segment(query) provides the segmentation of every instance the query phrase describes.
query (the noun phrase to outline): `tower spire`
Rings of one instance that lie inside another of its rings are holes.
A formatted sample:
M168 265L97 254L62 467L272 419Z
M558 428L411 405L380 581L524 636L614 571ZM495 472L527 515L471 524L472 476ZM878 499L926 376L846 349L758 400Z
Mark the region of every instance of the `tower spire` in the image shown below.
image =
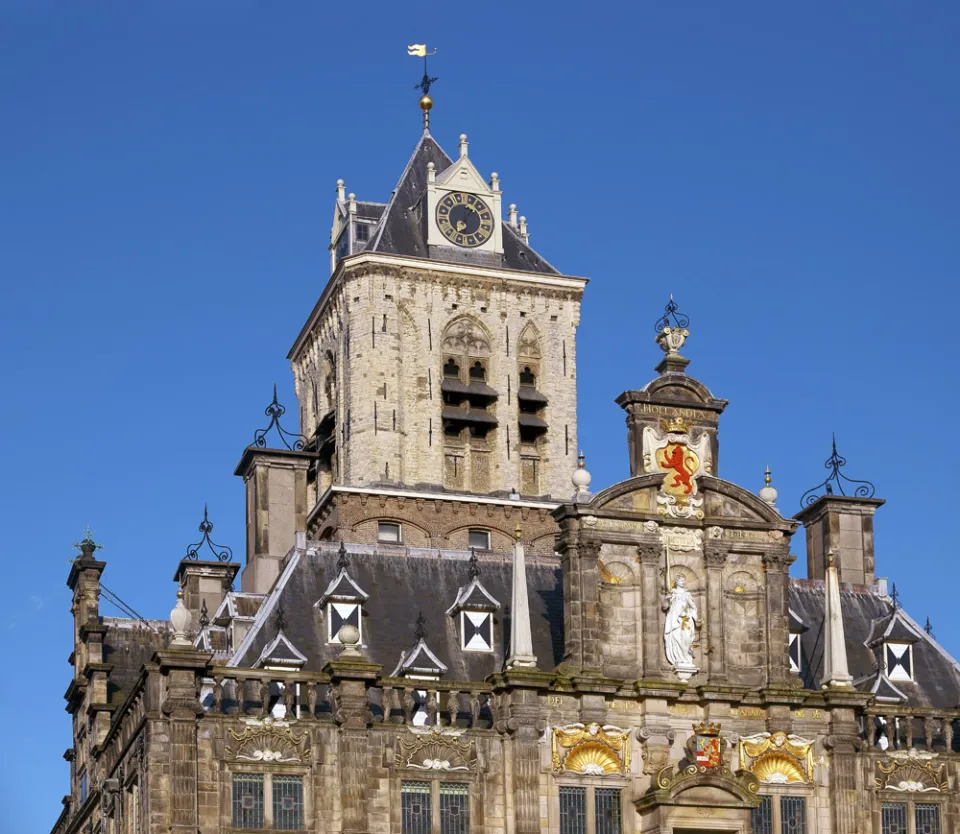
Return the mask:
M423 124L424 134L429 134L430 123L429 114L434 102L428 93L431 87L439 78L430 76L427 67L427 58L437 52L436 47L432 52L428 52L426 44L413 44L408 46L408 55L416 57L422 57L424 62L424 71L422 79L414 88L422 92L419 105L423 113Z

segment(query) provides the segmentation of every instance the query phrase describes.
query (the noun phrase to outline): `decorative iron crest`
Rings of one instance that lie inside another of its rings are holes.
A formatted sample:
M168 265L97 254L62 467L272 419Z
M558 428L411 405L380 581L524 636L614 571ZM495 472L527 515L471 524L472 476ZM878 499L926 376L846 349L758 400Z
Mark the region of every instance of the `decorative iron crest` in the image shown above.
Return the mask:
M593 775L618 773L626 775L630 764L629 732L613 725L587 724L577 723L553 730L552 743L553 767L555 772L565 771Z
M886 754L890 759L878 761L876 767L875 785L878 790L915 793L944 792L948 790L948 781L945 771L947 766L943 763L934 764L933 760L939 755L931 752L922 752L910 747L909 751L890 751Z
M258 429L254 435L254 445L261 448L267 448L266 435L275 427L277 435L286 449L293 451L301 451L305 448L307 441L306 437L301 434L290 432L284 429L279 422L286 410L278 401L276 385L273 387L273 399L264 411L265 415L271 418L270 422L266 428Z
M678 312L678 306L674 300L672 294L670 294L669 303L665 306L664 315L655 323L655 330L658 334L665 328L685 329L689 327L689 317L681 312Z
M814 740L779 731L772 734L767 732L741 737L739 744L739 762L741 770L747 770L747 757L754 760L748 769L762 782L773 784L808 783L813 781L813 752Z
M832 443L832 452L823 465L831 472L823 482L805 492L801 498L801 507L807 507L824 495L834 495L834 488L838 489L840 494L846 497L847 493L844 489L844 481L849 487L853 486L853 497L870 498L875 494L875 486L869 481L849 478L840 471L847 463L846 459L838 454L834 433Z
M201 540L197 543L188 545L185 558L191 560L199 560L199 551L202 547L206 546L219 562L231 562L233 554L231 547L214 543L209 536L215 526L208 520L208 509L205 503L203 519L198 528L202 535Z
M231 728L230 733L236 743L226 748L227 756L238 761L246 761L270 763L308 763L312 755L305 734L297 734L290 727L288 722L267 717L261 721L256 719L243 719L246 726L239 734Z
M469 772L477 769L478 761L473 740L462 736L462 731L432 728L428 731L418 731L410 727L411 735L399 737L395 757L395 764L398 769L408 769L432 772Z

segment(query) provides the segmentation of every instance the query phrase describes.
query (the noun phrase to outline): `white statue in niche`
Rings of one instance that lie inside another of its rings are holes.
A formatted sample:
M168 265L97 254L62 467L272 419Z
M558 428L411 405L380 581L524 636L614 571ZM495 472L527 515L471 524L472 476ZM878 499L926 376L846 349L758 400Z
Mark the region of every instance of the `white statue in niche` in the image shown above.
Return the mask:
M662 606L666 613L664 629L664 639L666 655L681 681L686 681L697 671L692 652L698 621L698 610L693 596L686 588L685 576L681 574L676 577L673 588L663 597Z

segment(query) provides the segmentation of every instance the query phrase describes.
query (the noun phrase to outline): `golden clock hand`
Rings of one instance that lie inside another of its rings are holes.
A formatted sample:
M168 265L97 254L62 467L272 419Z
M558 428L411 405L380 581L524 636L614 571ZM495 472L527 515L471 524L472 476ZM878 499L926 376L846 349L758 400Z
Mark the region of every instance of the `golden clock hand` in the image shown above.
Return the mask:
M463 231L466 227L466 223L463 221L457 221L457 230L459 231Z

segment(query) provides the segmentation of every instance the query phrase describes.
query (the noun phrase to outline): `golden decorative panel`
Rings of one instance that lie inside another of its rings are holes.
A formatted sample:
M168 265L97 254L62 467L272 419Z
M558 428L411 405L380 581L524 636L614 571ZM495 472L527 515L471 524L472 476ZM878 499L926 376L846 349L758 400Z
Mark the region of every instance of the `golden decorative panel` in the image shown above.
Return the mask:
M630 763L629 732L613 725L587 724L577 723L553 730L552 741L553 765L555 772L567 771L592 775L600 775L616 773L627 774Z
M749 769L762 782L777 784L804 783L811 782L813 778L813 739L807 739L780 731L772 734L766 732L744 737L739 742L739 761L741 770ZM747 764L748 758L753 760L748 769Z

